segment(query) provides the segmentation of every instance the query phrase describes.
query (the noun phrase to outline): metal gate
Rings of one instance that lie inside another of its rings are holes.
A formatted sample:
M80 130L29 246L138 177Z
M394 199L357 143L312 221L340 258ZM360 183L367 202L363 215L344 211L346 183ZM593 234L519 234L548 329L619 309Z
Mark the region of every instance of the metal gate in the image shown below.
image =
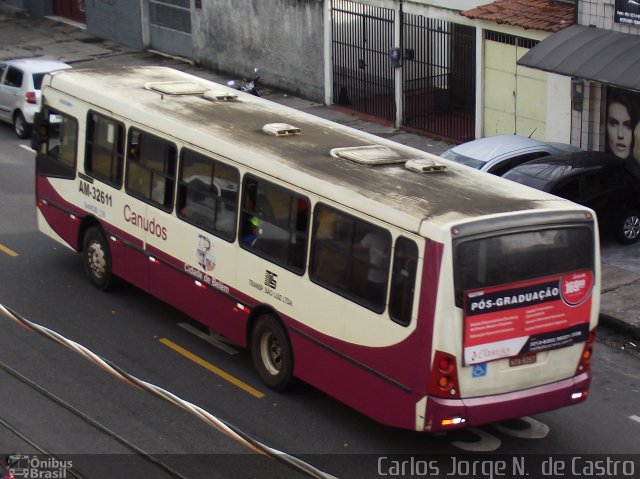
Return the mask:
M191 17L190 4L190 0L148 0L149 4L149 38L151 47L155 49L163 52L188 58L192 57Z
M475 133L475 28L418 15L404 14L402 29L403 61L403 125L449 139L462 142L474 139Z
M82 23L86 23L86 0L54 0L53 5L53 13L56 15L67 18Z
M394 99L395 89L394 71L389 60L388 51L393 46L395 13L393 10L354 2L347 0L332 0L333 95L334 103L347 106L356 111L394 122L396 109Z

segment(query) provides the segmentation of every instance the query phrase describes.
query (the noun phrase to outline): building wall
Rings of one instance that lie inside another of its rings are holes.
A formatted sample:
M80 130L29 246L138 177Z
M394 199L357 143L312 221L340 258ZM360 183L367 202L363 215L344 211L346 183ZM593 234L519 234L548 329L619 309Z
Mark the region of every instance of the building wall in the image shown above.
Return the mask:
M18 8L25 9L29 6L29 1L27 0L2 0L1 2L0 0L0 5L6 5L12 7Z
M36 17L47 16L53 14L53 0L27 0L23 2L25 8L27 8L31 14Z
M193 60L216 71L250 76L255 66L259 66L263 83L315 101L324 101L324 37L323 0L281 0L276 2L260 0L201 0L202 8L192 8Z
M571 78L564 76L546 72L547 88L546 131L544 137L546 141L551 141L567 143L572 143L572 115L571 92Z
M91 3L87 2L86 20L87 32L97 37L116 42L135 49L140 49L144 46L142 38L141 1L118 2L108 1L95 1Z

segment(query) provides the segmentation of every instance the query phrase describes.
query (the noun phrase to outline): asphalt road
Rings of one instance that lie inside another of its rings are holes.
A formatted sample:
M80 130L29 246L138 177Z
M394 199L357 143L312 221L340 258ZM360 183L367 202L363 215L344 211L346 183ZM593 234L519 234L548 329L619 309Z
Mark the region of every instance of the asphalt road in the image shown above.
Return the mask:
M388 456L407 455L449 462L449 456L478 451L489 461L501 454L530 455L640 454L640 361L619 348L598 341L593 364L594 376L590 398L583 404L506 425L496 425L434 436L382 427L305 384L300 384L289 394L277 394L262 386L245 351L213 345L195 334L188 318L134 287L125 287L107 295L96 290L85 279L79 256L37 232L33 191L34 155L8 126L0 127L0 303L33 322L47 327L78 343L131 374L192 403L263 444L298 457L333 476L343 478L382 477L390 474ZM291 467L257 452L234 436L223 432L191 413L118 378L81 355L23 327L0 314L0 454L44 452L73 461L72 472L79 477L306 477ZM635 472L640 474L640 460L635 456Z

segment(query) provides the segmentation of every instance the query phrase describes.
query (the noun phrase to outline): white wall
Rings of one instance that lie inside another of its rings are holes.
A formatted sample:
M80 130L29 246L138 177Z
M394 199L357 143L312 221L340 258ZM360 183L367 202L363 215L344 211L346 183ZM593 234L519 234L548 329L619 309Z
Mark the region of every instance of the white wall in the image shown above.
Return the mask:
M545 137L547 141L553 141L567 143L571 143L571 125L572 117L571 94L571 79L568 77L551 73L547 73L547 100L546 129Z

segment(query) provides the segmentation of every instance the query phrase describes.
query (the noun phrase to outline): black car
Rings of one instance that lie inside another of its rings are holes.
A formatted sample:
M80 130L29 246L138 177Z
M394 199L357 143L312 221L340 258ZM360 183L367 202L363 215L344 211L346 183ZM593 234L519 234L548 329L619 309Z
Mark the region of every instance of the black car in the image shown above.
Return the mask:
M571 153L549 156L524 163L507 172L503 177L522 184L553 194L591 208L596 212L603 234L613 233L622 244L632 244L640 239L640 175L635 164L606 153L581 151Z

